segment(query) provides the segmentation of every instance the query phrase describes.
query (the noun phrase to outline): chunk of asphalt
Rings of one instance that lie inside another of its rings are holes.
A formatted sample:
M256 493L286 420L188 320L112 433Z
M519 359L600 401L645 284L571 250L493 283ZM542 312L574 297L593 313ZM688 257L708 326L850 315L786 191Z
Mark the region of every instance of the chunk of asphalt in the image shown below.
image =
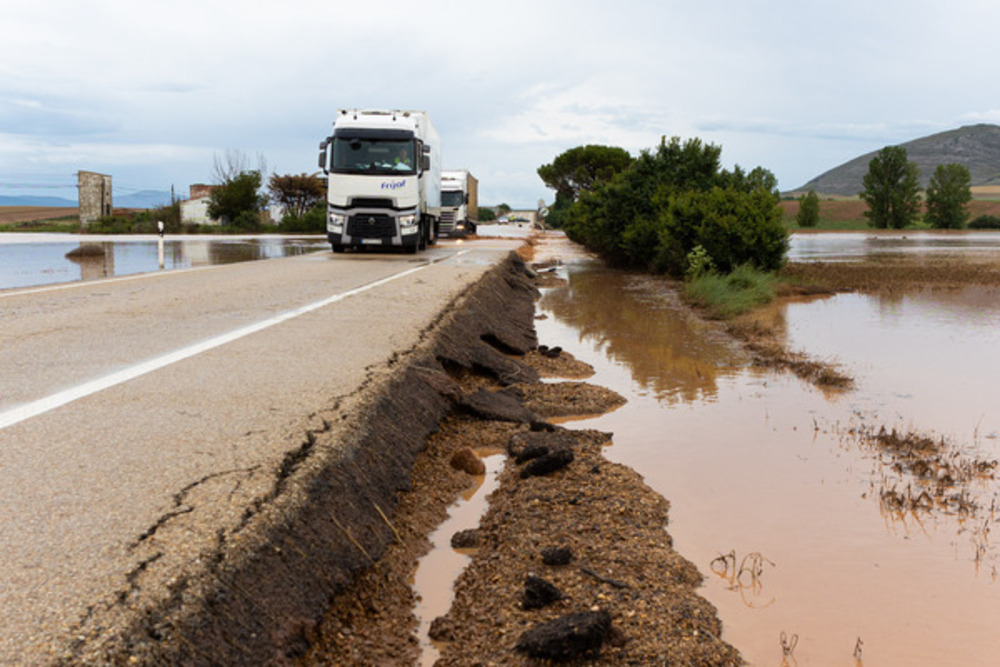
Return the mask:
M534 414L524 407L518 398L508 393L501 391L491 391L481 388L476 392L463 396L459 402L459 406L469 414L483 419L522 423L531 423L535 418Z

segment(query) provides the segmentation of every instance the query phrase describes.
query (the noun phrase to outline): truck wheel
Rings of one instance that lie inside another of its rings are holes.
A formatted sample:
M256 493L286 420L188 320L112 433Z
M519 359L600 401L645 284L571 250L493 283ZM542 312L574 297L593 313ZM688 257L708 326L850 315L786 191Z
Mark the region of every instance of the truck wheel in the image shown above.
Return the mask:
M476 223L470 221L466 223L466 230L467 234L472 235L476 235Z
M422 251L427 249L427 245L428 227L430 226L425 224L421 226L419 234L419 238L417 248Z
M332 246L332 251L335 253L343 253L345 249L344 250L344 246L341 244L331 244Z
M432 233L431 237L429 241L429 245L436 245L440 236L439 221L435 220L431 225Z

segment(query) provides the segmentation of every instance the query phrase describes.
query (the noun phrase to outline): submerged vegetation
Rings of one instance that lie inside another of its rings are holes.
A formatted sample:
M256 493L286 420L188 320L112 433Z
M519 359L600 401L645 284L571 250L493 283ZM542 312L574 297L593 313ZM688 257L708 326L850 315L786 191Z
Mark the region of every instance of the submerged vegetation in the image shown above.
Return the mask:
M704 273L688 280L685 284L683 294L688 301L703 308L710 317L726 319L748 312L761 305L771 302L775 297L778 280L773 273L761 271L749 265L741 265L729 274L720 274L713 271Z

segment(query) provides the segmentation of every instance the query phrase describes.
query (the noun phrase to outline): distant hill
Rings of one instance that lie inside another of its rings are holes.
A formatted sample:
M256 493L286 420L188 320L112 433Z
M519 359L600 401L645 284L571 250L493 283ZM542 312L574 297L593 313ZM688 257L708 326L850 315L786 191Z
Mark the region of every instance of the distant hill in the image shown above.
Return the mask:
M46 196L8 196L0 195L0 206L16 206L21 207L25 206L48 207L77 207L78 203L75 199L71 200L66 198Z
M925 188L937 165L955 162L969 167L972 186L1000 184L1000 126L989 124L978 124L935 134L898 145L906 149L908 160L916 163L921 173L921 185ZM794 192L805 192L813 190L820 194L854 196L863 189L862 181L871 160L879 151L873 151L845 163L820 175L794 190Z
M171 193L167 191L144 190L120 196L113 194L113 203L116 208L156 208L171 204Z
M144 190L122 195L113 194L113 203L115 208L155 208L171 204L171 193L167 191ZM0 195L0 206L68 207L78 207L77 199L47 196L32 196L28 195L10 196Z

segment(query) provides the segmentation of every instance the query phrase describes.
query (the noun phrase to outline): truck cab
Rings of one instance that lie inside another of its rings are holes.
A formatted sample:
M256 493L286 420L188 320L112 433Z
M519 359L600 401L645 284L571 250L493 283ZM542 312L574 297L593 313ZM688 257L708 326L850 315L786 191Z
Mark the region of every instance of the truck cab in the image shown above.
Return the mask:
M478 180L467 170L442 170L440 229L442 235L461 237L476 233L476 225L478 218Z

